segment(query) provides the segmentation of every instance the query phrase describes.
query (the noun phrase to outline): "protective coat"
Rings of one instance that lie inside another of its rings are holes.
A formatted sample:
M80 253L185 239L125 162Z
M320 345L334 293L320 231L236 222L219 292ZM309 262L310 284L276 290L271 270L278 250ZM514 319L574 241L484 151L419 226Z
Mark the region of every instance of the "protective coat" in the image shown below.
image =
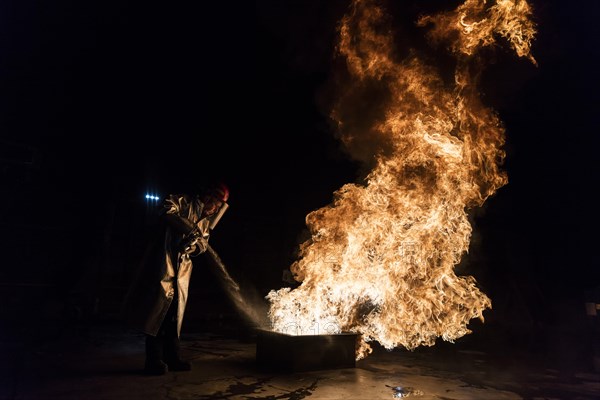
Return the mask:
M186 195L169 195L160 214L160 222L156 233L150 238L148 246L139 266L138 271L126 296L123 309L123 317L130 327L150 335L156 336L163 320L173 300L178 299L177 314L177 332L179 337L188 296L190 279L193 266L191 256L205 252L207 248L210 220L206 218L201 219L202 212L204 205L199 198ZM191 247L186 250L182 242L186 233L167 223L166 214L172 214L186 219L197 227L198 239Z

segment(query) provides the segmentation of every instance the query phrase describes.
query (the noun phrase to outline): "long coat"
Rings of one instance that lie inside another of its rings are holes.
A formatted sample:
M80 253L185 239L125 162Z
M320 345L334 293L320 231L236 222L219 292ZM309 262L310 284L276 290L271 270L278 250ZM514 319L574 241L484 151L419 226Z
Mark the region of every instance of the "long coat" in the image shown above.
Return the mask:
M188 296L190 279L193 265L190 256L206 252L209 235L209 218L201 218L204 205L199 198L186 195L169 195L165 201L161 211L159 227L154 235L149 239L147 248L125 299L123 310L123 318L130 327L150 335L156 336L168 310L175 298L178 299L177 310L177 334L180 335L183 318ZM200 239L192 246L184 249L182 243L185 233L180 231L166 222L165 214L173 214L186 219L197 227Z

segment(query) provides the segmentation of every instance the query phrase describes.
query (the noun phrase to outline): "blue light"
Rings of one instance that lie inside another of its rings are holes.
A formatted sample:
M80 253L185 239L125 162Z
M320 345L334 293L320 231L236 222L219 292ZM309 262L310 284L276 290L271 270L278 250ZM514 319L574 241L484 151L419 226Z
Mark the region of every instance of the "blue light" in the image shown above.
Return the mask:
M158 201L160 199L159 196L152 195L150 194L146 194L145 197L148 200Z

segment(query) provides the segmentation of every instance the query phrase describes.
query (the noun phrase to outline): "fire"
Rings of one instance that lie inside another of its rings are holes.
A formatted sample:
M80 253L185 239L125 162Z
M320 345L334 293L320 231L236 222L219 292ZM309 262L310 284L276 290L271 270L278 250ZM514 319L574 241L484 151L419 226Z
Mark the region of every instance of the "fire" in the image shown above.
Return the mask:
M477 82L481 65L480 49L494 45L497 37L505 38L518 55L535 62L530 53L530 43L535 33L529 5L523 0L499 0L491 8L486 1L468 0L454 11L420 18L418 27L431 27L429 37L438 44L447 41L456 61L453 84L445 83L435 68L420 60L414 53L399 61L384 11L374 0L354 0L339 29L339 55L344 57L353 84L346 86L331 114L338 124L342 141L350 151L372 163L364 184L350 183L336 190L332 204L307 214L306 223L313 237L300 246L300 257L290 268L301 285L295 289L285 288L270 292L267 297L270 302L269 317L275 331L292 334L355 332L362 334L357 360L372 352L368 342L377 341L388 350L400 346L410 349L423 345L433 345L438 337L451 342L469 333L468 322L475 318L484 319L483 311L491 307L491 301L478 287L473 276L456 276L454 268L468 251L472 229L468 219L468 210L480 206L508 181L501 168L504 157L504 128L495 112L483 105L478 95ZM375 89L383 101L371 105L363 96ZM355 125L356 115L365 115Z
M480 48L493 45L496 41L497 36L505 38L520 57L526 57L535 64L537 63L530 53L532 40L536 32L534 24L531 20L531 8L525 0L497 0L495 5L487 7L487 1L479 0L466 0L464 4L460 5L454 12L432 16L424 16L418 22L419 26L434 22L435 26L429 36L435 40L439 40L454 34L458 34L451 46L453 52L470 56L476 53Z

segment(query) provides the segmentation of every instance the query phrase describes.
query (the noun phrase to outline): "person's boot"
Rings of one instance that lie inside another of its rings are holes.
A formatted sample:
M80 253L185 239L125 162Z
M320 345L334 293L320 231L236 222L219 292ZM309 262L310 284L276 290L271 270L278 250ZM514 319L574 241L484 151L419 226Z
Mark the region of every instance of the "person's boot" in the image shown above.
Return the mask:
M164 359L170 371L190 371L192 367L191 363L187 361L181 359L180 354L180 345L179 338L176 333L169 335L165 336Z
M168 370L173 371L189 371L193 368L190 362L176 358L172 359L166 360L166 364L168 368Z
M144 372L147 375L164 375L169 372L169 368L167 364L161 360L157 359L146 359L145 363Z
M168 365L162 360L163 356L163 337L155 337L150 335L146 335L145 350L146 348L146 357L144 369L145 374L150 375L165 375L169 370Z

